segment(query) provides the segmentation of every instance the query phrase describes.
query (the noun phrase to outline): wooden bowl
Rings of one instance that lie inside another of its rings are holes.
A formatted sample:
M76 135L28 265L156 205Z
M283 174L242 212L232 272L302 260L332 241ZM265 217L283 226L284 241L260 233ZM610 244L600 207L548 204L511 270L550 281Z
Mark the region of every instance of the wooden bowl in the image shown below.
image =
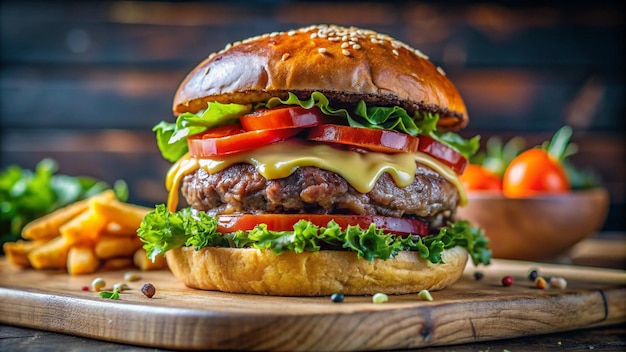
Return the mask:
M457 216L483 228L489 239L494 258L503 258L525 260L543 260L556 257L584 238L593 234L601 228L606 218L609 204L608 192L603 187L589 190L575 191L560 195L549 195L524 198L507 198L498 192L468 192L469 204L457 210Z

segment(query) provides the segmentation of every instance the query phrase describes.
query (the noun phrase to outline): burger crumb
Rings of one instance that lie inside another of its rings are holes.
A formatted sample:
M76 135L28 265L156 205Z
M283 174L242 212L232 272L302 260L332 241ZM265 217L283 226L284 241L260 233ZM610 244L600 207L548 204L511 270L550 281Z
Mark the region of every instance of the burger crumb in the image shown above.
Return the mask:
M286 61L290 56L290 54L288 53L284 53L281 58L282 61Z

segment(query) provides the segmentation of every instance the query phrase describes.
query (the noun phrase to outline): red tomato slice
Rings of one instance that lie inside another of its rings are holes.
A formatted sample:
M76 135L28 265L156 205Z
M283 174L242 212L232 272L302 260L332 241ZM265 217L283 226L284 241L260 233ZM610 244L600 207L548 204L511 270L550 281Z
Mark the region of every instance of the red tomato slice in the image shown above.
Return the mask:
M312 128L309 132L307 139L317 141L342 144L361 148L377 152L389 153L408 152L413 153L418 150L419 142L419 138L405 134L389 130L362 128L341 125L327 124L323 124Z
M295 135L302 130L297 128L273 130L244 131L240 124L228 124L211 129L203 133L193 135L188 137L188 142L189 152L192 157L202 157L226 155L249 150L265 145L286 139Z
M255 130L274 129L295 128L312 127L329 121L329 118L323 114L319 108L315 107L308 109L303 108L299 106L282 106L270 109L260 109L250 114L245 115L240 118L240 122L244 130L250 131Z
M400 235L405 235L414 234L426 237L429 233L428 225L420 220L370 215L351 215L329 214L261 214L257 215L249 214L244 215L222 215L218 217L218 231L221 233L227 233L234 232L238 230L250 230L259 224L266 224L269 230L278 231L286 231L293 230L293 225L302 219L309 221L317 226L324 227L333 219L343 230L349 225L359 225L362 229L367 228L373 223L385 232Z
M420 141L418 150L435 158L453 169L458 175L462 174L469 161L461 154L452 148L426 135L419 135Z

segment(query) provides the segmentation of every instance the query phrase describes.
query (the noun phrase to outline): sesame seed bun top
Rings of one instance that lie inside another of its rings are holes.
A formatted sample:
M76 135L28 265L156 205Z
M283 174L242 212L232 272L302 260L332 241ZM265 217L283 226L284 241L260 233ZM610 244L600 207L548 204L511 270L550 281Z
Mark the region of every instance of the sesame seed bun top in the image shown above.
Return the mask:
M175 115L185 112L196 112L205 108L208 101L245 104L265 101L271 97L286 97L289 91L305 99L313 91L323 92L331 101L354 103L363 100L371 105L385 106L398 105L404 108L411 114L418 110L440 113L439 128L446 130L457 130L468 124L468 117L465 105L457 90L441 69L432 64L424 54L386 35L369 30L331 25L319 25L289 31L266 34L230 44L218 53L213 53L190 72L179 87L174 98L173 109Z

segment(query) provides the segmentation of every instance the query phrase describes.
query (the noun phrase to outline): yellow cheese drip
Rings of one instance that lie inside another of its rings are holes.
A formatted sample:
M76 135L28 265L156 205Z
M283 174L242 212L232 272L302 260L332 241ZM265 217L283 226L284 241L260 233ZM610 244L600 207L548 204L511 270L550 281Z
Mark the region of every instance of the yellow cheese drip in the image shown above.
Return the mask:
M389 173L399 187L405 187L413 183L417 161L433 169L455 185L459 190L461 204L465 204L466 198L462 184L453 170L436 160L422 153L413 154L409 153L388 154L371 152L363 153L336 149L324 144L308 144L293 140L283 142L271 144L254 150L236 154L231 156L198 159L185 155L171 167L166 176L166 187L169 192L168 199L168 207L169 211L175 211L178 203L178 191L183 177L202 167L212 174L238 163L247 163L253 165L261 175L268 179L275 179L287 177L295 171L298 167L311 166L334 172L340 175L359 192L364 193L371 191L379 177L385 172Z

